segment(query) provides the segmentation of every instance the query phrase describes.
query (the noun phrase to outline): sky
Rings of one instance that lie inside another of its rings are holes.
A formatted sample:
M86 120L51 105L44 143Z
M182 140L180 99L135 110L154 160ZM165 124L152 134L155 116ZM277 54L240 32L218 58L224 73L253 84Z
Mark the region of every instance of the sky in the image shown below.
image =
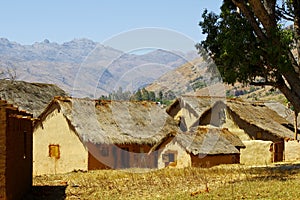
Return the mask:
M72 0L51 0L47 1L35 0L11 0L0 2L0 22L1 26L0 33L0 37L23 44L32 44L47 39L51 42L63 43L78 38L85 38L102 43L119 34L136 29L151 27L175 31L188 37L194 41L198 42L204 39L198 24L201 19L201 14L205 8L212 11L218 12L222 1L218 0L153 0L149 1L143 0L80 0L76 1Z

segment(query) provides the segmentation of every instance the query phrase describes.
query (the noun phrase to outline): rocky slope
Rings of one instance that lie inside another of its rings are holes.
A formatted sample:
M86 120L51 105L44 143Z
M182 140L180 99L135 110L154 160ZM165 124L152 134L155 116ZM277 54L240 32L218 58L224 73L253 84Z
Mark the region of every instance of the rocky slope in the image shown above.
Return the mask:
M218 78L218 74L211 71L214 67L216 67L205 61L201 58L197 58L192 61L184 64L177 68L170 71L166 73L145 88L149 91L153 91L156 93L162 92L173 91L175 95L179 96L183 94L207 95L211 95L213 87L220 82ZM202 91L200 93L198 94L198 91Z

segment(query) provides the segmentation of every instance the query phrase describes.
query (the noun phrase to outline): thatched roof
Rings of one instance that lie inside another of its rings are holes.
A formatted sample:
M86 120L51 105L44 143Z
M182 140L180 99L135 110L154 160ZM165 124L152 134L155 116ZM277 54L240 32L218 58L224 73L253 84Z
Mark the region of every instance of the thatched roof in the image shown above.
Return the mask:
M294 124L295 116L294 111L293 111L289 108L278 102L265 102L264 104L272 110L276 111L279 115L288 121L293 125ZM298 126L298 130L300 127L300 118L299 116L297 122Z
M175 135L179 130L173 119L159 106L152 102L140 102L118 101L96 101L84 99L70 98L55 98L52 102L41 116L41 120L45 119L47 114L55 104L63 114L75 130L78 135L83 142L114 144L127 144L132 143L152 145L171 135Z
M285 127L292 126L290 123L276 112L268 107L264 102L247 102L240 100L231 99L227 99L220 97L211 97L203 96L205 97L195 96L183 96L177 99L168 109L167 111L173 118L176 114L174 110L178 111L182 108L190 108L189 112L193 115L199 120L203 117L210 112L219 112L213 109L219 104L224 104L224 108L226 107L240 118L249 124L253 125L263 130L267 131L271 134L277 137L284 138L288 138L292 139L294 136L292 131ZM200 124L199 122L195 120L194 125Z
M290 123L273 110L269 108L263 103L248 102L233 100L228 100L226 104L228 109L232 112L236 114L241 119L245 121L250 124L254 125L259 128L263 130L267 131L275 136L282 138L290 138L292 139L294 137L293 132L284 126L289 124Z
M185 148L188 153L192 153L194 155L203 154L207 155L228 154L235 154L240 152L236 147L243 148L246 148L239 138L230 132L226 129L219 128L213 127L198 126L193 128L189 131L184 133L178 134L175 138L178 143L184 148Z
M61 89L57 86L52 84L38 83L30 83L22 81L0 80L0 99L8 101L8 102L17 106L21 109L26 111L32 113L34 117L39 116L51 101L54 96L67 96L66 92Z

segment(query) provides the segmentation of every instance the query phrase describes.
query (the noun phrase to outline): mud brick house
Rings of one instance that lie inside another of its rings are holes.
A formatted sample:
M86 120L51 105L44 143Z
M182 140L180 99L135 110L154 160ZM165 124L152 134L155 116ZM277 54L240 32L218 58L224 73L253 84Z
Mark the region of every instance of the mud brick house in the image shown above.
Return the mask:
M39 121L35 124L33 138L33 171L34 175L46 174L63 173L69 172L75 170L83 170L104 169L111 168L115 169L126 168L157 168L158 151L148 155L151 148L158 142L172 135L176 135L179 129L172 117L167 114L164 109L152 102L103 101L99 101L62 97L58 97L53 100L39 117Z
M233 134L225 128L220 128L209 126L198 126L192 128L186 132L177 134L171 141L162 142L158 147L163 150L159 150L158 168L163 168L169 166L178 168L187 167L209 167L221 164L235 164L240 163L240 149L245 148L245 146L239 138L239 137Z
M0 199L4 199L13 200L20 199L31 189L32 183L32 132L33 130L32 115L20 110L12 105L7 103L6 101L0 100Z
M170 115L176 119L179 126L184 129L189 130L194 127L201 125L212 125L217 127L228 128L228 130L238 136L246 146L246 148L241 150L241 163L248 164L267 164L273 162L277 162L285 160L285 154L289 153L285 150L285 146L293 143L287 141L292 140L294 136L292 130L288 128L292 126L287 120L280 116L273 110L261 102L249 102L231 99L222 99L215 97L184 96L176 100L167 110Z

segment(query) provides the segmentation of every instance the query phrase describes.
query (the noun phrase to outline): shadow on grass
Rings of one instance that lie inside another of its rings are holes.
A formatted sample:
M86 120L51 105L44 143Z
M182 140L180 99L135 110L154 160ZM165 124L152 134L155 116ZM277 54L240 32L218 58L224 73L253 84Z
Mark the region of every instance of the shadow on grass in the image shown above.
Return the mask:
M300 164L275 164L275 166L271 167L261 167L253 168L250 170L248 172L250 176L250 178L248 178L248 180L253 181L273 181L271 180L286 181L291 179L295 179L292 176L295 174L299 173L300 169Z
M33 186L31 190L23 199L24 200L64 200L66 197L66 192L65 194L66 188L68 186Z

